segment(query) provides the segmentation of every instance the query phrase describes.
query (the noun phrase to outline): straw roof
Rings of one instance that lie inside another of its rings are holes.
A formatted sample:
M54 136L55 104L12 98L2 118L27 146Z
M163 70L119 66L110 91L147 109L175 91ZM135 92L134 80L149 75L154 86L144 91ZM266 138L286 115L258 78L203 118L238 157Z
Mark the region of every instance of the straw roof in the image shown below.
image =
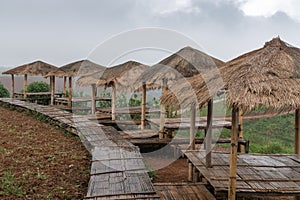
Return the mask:
M280 38L275 38L270 41L265 43L264 47L242 55L226 63L220 70L220 75L208 75L207 81L201 81L201 75L191 78L188 82L192 87L188 90L183 90L178 83L177 87L171 88L173 94L170 92L162 98L162 102L176 103L174 95L182 96L182 105L186 105L193 101L197 101L201 106L205 103L223 87L226 89L226 100L228 105L234 105L239 107L245 112L249 111L258 106L265 106L277 109L285 107L296 108L300 106L300 57L300 49L292 46L280 40ZM190 97L194 100L189 99L189 103L186 99Z
M31 63L22 65L4 72L1 74L8 74L23 75L25 74L33 76L44 76L50 72L53 71L58 70L58 68L50 64L46 63L42 61L36 61Z
M95 72L104 70L106 68L102 66L88 60L81 60L79 61L73 62L63 66L58 69L60 70L53 71L47 74L47 76L60 76L60 77L64 76L69 77L73 77L77 76L90 74Z
M186 47L166 58L157 64L151 67L144 72L136 82L142 83L141 82L145 81L148 89L153 89L160 88L163 79L166 79L168 85L171 85L173 81L177 80L184 77L191 77L200 73L202 73L224 64L221 60L217 59L206 54L198 50L191 47Z
M113 84L117 85L119 89L125 89L125 90L129 89L133 89L133 86L135 82L140 75L145 71L148 66L134 61L129 61L122 64L108 68L104 71L102 75L99 79L97 83L98 86L105 86L103 85L109 86Z

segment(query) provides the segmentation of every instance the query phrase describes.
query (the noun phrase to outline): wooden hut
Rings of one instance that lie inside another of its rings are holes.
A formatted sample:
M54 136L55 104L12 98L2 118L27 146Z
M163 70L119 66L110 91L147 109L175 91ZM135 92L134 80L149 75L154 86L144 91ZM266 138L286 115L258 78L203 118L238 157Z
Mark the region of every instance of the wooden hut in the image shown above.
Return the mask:
M208 79L205 79L199 75L189 79L188 84L184 85L176 84L181 87L172 88L173 94L171 92L162 98L162 102L178 104L178 100L174 96L175 92L179 96L183 96L180 101L181 105L187 105L192 102L196 102L201 106L211 100L221 89L225 89L226 99L227 105L232 107L232 130L231 139L230 162L230 168L228 194L229 199L236 199L237 154L238 128L238 112L242 111L244 113L250 111L254 108L260 106L264 106L276 109L288 108L292 109L296 109L295 146L295 153L299 155L300 151L299 141L300 139L299 123L300 89L300 49L292 46L284 42L279 38L275 38L270 41L265 43L264 47L242 55L228 62L220 69L221 73L218 75L212 73L205 75ZM191 92L196 95L192 97Z
M162 61L146 70L140 77L137 82L139 84L143 83L142 90L151 89L157 89L162 88L162 95L166 92L168 87L175 83L180 79L194 76L198 74L201 74L220 66L224 64L221 60L217 59L191 47L186 47L166 58L162 60ZM160 138L164 137L163 136L164 126L166 107L166 102L161 102L160 128ZM146 118L142 116L142 120ZM147 93L144 90L143 94Z
M133 87L136 80L139 76L148 66L134 61L126 61L128 62L111 67L107 68L103 73L97 82L97 86L105 86L112 87L112 120L116 120L116 93L117 89L125 91L131 90L135 87Z
M74 62L68 64L61 67L57 70L49 72L46 76L53 76L64 77L64 93L66 98L67 88L67 78L69 79L68 94L68 107L71 108L72 106L72 78L77 76L81 76L93 73L100 71L102 71L106 68L102 66L88 60L82 60Z
M27 86L27 81L28 75L31 76L45 76L49 73L53 71L60 71L58 68L53 65L46 63L42 61L36 61L31 63L22 65L4 72L2 73L5 74L11 74L12 81L11 86L11 94L13 98L14 96L15 91L14 86L14 75L24 75L24 84L23 95L25 99L27 96L26 88ZM54 76L50 76L51 97L51 103L53 103L54 90L55 86L55 80Z

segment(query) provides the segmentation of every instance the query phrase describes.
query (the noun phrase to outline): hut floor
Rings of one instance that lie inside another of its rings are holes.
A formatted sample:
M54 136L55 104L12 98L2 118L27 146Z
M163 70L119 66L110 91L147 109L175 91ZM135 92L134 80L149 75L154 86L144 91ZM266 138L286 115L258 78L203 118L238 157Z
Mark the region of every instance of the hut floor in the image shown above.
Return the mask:
M237 196L266 195L271 196L275 195L286 196L300 195L300 155L272 155L250 154L239 154L237 162ZM215 196L226 196L228 190L229 170L230 170L229 166L230 154L226 153L216 152L212 153L212 168L206 168L205 163L205 152L196 150L194 151L184 151L188 159L199 172L204 182L207 182L208 186L212 188Z
M149 138L158 137L158 131L150 129L145 129L143 130L129 130L119 131L119 135L120 134L124 137L122 138L128 139L145 138Z

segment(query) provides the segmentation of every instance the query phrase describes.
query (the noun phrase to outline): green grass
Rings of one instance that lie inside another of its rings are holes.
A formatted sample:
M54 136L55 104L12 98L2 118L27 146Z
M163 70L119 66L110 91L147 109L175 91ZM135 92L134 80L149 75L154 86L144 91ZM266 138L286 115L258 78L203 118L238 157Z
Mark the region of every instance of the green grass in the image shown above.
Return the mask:
M283 115L279 115L271 118L262 118L253 120L245 121L243 124L243 130L244 138L250 141L250 153L258 153L275 154L293 153L294 149L294 128L295 122L294 114L287 114ZM229 130L224 129L222 132L221 137L230 137L231 134Z

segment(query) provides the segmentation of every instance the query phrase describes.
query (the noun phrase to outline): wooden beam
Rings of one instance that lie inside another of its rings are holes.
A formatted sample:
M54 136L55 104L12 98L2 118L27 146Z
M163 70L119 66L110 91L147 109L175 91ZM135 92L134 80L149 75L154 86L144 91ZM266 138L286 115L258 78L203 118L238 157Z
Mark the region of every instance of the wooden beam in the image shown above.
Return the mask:
M64 78L63 89L64 97L68 96L67 95L67 77L66 76L62 77Z
M161 103L160 108L160 121L159 134L159 138L162 139L164 134L164 127L165 119L166 109L166 105ZM163 79L162 82L162 96L167 90L167 83L166 79Z
M27 98L27 91L26 93L27 87L27 77L28 79L27 74L24 74L24 81L23 92L24 98Z
M192 103L191 106L191 117L190 121L191 119L190 124L190 141L189 145L191 150L195 150L195 135L196 129L195 125L196 119L196 107L195 103Z
M69 83L68 98L68 108L72 108L72 77L69 77Z
M50 86L51 98L50 105L54 105L54 101L55 87L55 76L51 76L50 79Z
M112 98L111 102L112 116L112 120L116 120L116 86L114 82L112 85Z
M146 85L147 84L143 83L142 88L142 100L141 107L142 105L141 110L141 130L144 130L145 128L146 112Z
M91 101L92 107L92 109L91 114L95 114L96 110L96 99L95 101L96 97L96 95L97 91L96 93L97 89L96 84L92 84L91 88L92 86L92 101L91 99L92 103Z
M212 166L211 158L212 140L212 130L213 112L213 99L210 99L208 103L207 119L207 123L206 140L206 167L211 168Z
M300 109L296 109L295 112L295 151L294 149L296 155L297 153L299 156L300 152Z
M230 172L228 194L228 199L231 200L235 200L236 198L236 186L237 166L237 156L238 136L238 111L239 109L235 106L233 106L232 111L232 129L231 138L230 157Z
M15 88L14 86L15 82L14 78L14 74L11 74L11 98L14 98Z

